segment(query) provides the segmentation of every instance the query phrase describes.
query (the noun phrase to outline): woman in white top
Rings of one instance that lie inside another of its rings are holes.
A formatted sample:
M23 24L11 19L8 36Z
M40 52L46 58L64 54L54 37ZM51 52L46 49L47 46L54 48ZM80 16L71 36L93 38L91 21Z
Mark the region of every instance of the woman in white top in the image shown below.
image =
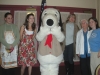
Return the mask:
M21 28L20 33L20 41L19 48L18 61L18 65L19 65L23 66L21 68L21 75L25 74L24 73L25 68L27 65L28 69L28 75L31 75L32 67L33 66L37 63L36 54L34 43L33 39L35 38L36 32L36 24L34 22L34 15L32 14L28 14L26 17L25 23L24 24Z
M82 19L81 21L81 25L82 29L79 31L78 31L76 39L76 53L80 58L80 63L81 71L82 75L91 75L90 64L90 48L88 40L91 34L91 31L88 31L88 21L86 19Z

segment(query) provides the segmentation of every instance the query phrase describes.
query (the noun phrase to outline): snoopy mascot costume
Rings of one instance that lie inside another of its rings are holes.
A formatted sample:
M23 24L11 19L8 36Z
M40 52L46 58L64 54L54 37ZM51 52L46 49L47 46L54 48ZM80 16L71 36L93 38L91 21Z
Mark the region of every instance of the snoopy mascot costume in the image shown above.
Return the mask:
M63 53L60 43L61 42L64 40L64 35L61 30L62 26L58 24L60 24L60 17L61 19L60 12L56 9L52 8L49 8L45 9L42 13L41 18L42 22L40 27L40 31L37 33L36 37L39 42L39 46L37 54L37 57L40 64L40 67L41 75L58 75L59 68L59 64L62 62L63 58Z

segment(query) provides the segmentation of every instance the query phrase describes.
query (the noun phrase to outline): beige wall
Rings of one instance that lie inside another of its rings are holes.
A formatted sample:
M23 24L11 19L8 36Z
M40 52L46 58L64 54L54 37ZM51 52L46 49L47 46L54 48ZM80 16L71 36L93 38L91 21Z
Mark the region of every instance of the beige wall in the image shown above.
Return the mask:
M100 0L97 1L99 1L98 4L98 11L99 23L99 27L100 25Z
M100 27L100 0L96 0L96 18L98 19L99 25Z
M99 15L100 11L100 1L98 0L45 0L47 1L47 5L50 6L60 6L69 7L73 7L86 8L91 8L96 9L96 16L100 23L100 13ZM0 4L5 5L40 5L42 0L0 0Z
M96 0L45 0L47 1L47 5L52 6L62 6L71 7L75 7L88 8L96 8ZM9 5L40 5L41 4L41 0L0 0L0 4L3 4L6 5L4 4Z

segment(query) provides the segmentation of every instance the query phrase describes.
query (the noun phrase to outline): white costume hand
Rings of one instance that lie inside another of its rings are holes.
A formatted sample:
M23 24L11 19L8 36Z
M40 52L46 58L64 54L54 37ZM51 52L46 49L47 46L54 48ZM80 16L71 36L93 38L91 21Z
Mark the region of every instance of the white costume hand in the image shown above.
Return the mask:
M55 27L51 29L51 34L52 34L56 37L59 42L62 42L64 39L64 35L61 31L61 27L59 26L60 27L55 26Z
M49 28L45 26L43 27L42 25L40 28L40 31L37 33L36 38L38 41L42 41L49 33L50 35L50 28Z
M49 28L45 26L43 27L42 25L40 28L40 32L45 36L49 34L50 34L50 28Z
M60 34L58 33L61 32L61 27L60 26L58 27L56 26L51 29L51 34L56 35Z

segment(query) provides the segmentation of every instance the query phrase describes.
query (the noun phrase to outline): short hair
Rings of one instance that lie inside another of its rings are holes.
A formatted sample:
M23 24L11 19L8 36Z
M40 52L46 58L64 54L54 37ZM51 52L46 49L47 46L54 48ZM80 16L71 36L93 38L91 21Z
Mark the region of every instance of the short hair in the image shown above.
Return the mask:
M9 12L7 12L6 14L5 12L4 18L5 18L9 15L13 15Z
M81 25L82 21L85 21L88 25L88 21L86 19L82 19L80 22Z

